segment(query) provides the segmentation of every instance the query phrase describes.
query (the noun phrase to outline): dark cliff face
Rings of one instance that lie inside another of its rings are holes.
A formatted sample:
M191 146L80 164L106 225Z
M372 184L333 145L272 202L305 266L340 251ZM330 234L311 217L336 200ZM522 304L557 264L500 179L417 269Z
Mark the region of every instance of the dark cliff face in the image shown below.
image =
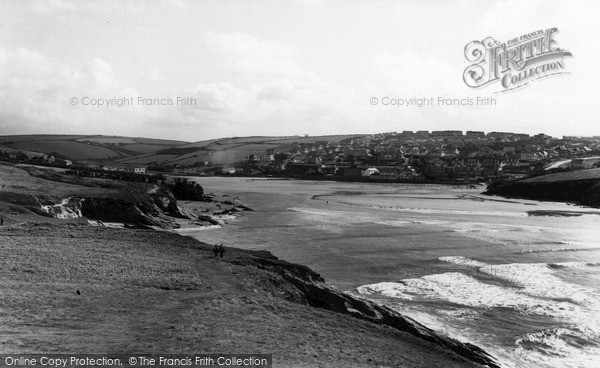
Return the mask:
M170 192L163 192L152 194L137 194L127 197L123 196L119 197L86 197L82 198L81 209L81 214L89 219L98 220L105 222L118 222L127 224L157 226L165 228L171 228L175 226L172 218L185 218L186 216L180 212L175 199Z
M290 263L280 260L268 252L246 252L253 254L253 257L228 260L229 262L240 265L252 266L272 272L279 275L299 291L290 300L295 302L304 303L314 307L321 308L353 316L380 325L388 326L415 336L429 342L448 349L469 360L493 368L500 368L499 363L490 355L482 349L472 344L462 342L436 333L425 326L387 307L379 305L373 302L341 292L325 284L322 277L307 267Z
M0 193L0 200L5 201L12 204L15 212L26 212L30 211L38 215L48 217L71 218L84 216L92 220L99 220L105 222L116 222L141 226L158 226L164 228L175 228L175 218L190 218L188 214L183 213L177 205L177 201L171 192L165 189L161 189L151 194L144 193L120 194L121 195L59 198L7 192Z
M600 183L597 183L586 191L582 197L582 203L589 206L593 207L600 208Z
M90 219L98 220L106 222L112 222L135 223L151 225L151 224L147 215L142 212L135 201L131 201L106 197L85 197L83 200L81 209L82 215Z
M513 181L492 183L484 194L504 196L506 197L530 199L536 200L563 201L573 202L592 207L600 207L600 181L597 179L590 179L586 180L581 180L537 182Z

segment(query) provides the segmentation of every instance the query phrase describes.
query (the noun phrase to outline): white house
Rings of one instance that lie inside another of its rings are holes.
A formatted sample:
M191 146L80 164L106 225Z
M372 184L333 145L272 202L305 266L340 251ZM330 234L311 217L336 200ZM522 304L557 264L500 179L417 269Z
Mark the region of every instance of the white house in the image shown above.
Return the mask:
M375 175L379 175L379 170L376 168L369 168L362 172L362 176L368 176Z

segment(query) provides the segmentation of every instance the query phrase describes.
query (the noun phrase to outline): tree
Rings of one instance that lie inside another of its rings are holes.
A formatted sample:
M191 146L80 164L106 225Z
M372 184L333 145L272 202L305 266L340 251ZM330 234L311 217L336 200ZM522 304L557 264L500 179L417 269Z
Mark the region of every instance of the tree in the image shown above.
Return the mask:
M354 155L350 153L344 155L344 161L346 162L350 162L352 165L354 162Z
M192 181L186 179L176 178L174 184L170 185L169 188L177 200L190 200L199 201L204 199L204 192L202 187L198 184Z
M274 157L276 163L280 163L286 160L288 157L287 153L283 152L279 152L275 154Z

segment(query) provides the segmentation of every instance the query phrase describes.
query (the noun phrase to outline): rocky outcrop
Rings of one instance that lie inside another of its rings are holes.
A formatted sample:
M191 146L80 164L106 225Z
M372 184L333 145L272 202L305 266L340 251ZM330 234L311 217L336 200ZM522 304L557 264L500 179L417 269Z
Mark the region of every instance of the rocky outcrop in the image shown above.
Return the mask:
M196 219L194 215L188 213L179 207L175 198L168 190L160 190L151 194L139 193L123 194L108 196L78 196L62 198L39 196L28 194L4 192L0 192L0 201L7 202L41 216L65 219L83 217L93 220L97 220L105 222L116 222L140 226L158 226L164 228L172 228L177 227L175 218Z
M158 226L162 228L172 228L177 227L174 220L176 218L190 218L188 214L182 213L183 211L177 206L177 202L172 194L164 191L152 194L136 194L126 197L122 196L118 197L82 197L81 214L90 219L106 222L117 222L144 226Z
M7 192L0 192L0 201L10 203L19 208L23 211L27 212L27 210L44 217L52 217L66 219L81 217L80 208L80 199L70 197L64 198L60 201L56 198L48 196L38 196L30 194Z
M183 200L200 201L205 200L204 196L204 192L203 187L193 181L182 178L174 178L173 181L166 184L175 197L179 200Z
M391 327L410 334L429 342L448 349L469 360L493 368L500 368L499 363L490 355L479 347L469 343L463 343L457 340L439 334L410 318L405 316L390 308L337 290L325 284L323 278L308 267L283 261L269 253L264 252L248 252L254 256L230 260L231 263L257 267L277 274L299 290L301 297L296 297L293 301L305 303L311 306L325 309L345 314L377 324Z
M219 201L208 196L202 198L202 202L209 208L217 208L221 210L208 215L199 215L179 206L176 196L172 193L169 186L157 186L147 191L132 190L128 192L114 193L101 196L96 195L85 196L77 195L64 198L41 195L35 195L22 193L0 192L0 201L10 203L21 211L28 213L32 212L40 216L67 219L85 217L91 220L113 223L122 223L131 227L145 227L152 226L167 229L180 228L181 219L189 220L189 224L198 226L219 225L219 216L228 215L233 215L241 211L251 211L251 209L237 202L225 201ZM203 192L199 185L190 185L188 195L195 198Z
M200 224L205 223L212 225L219 225L219 222L211 217L212 216L203 215L199 215L198 217L198 221Z

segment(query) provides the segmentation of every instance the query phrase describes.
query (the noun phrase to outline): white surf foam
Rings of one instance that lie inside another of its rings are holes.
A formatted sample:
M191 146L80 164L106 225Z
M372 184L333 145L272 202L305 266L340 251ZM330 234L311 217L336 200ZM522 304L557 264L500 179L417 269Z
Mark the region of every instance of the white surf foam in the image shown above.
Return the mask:
M178 232L192 232L209 230L222 228L222 226L220 225L208 225L204 226L197 226L183 227L175 229L173 229L173 231Z
M376 221L373 223L380 225L391 226L395 226L397 227L406 225L412 223L411 221L397 220L385 220L383 221Z
M571 301L589 308L600 310L600 294L595 290L567 282L556 276L556 268L579 268L600 266L598 262L564 262L548 264L544 263L518 263L493 265L460 256L450 256L448 257L439 257L440 261L475 267L482 272L507 281L515 285L519 294L540 298Z
M234 215L227 215L223 214L225 215L213 215L212 218L217 221L221 224L225 224L226 221L233 221L237 220L237 217Z
M600 294L594 290L566 282L556 276L556 270L551 265L544 263L535 263L531 264L521 263L512 263L514 264L495 265L491 265L480 268L480 271L492 275L497 278L503 279L515 284L523 288L522 293L533 296L545 298L560 299L567 299L586 306L596 308L600 310ZM566 267L586 267L586 264L581 262L567 262L565 263L558 263L554 265Z
M454 272L426 276L414 279L405 279L398 283L392 282L386 282L358 287L358 292L364 295L380 294L388 297L412 300L419 298L439 300L466 306L485 309L495 307L510 308L531 314L550 316L554 316L561 311L572 310L578 307L567 301L558 301L545 300L526 294L515 288L510 288L484 283L470 276L460 273Z
M482 262L481 262L461 256L449 256L445 257L441 257L437 258L441 261L455 264L462 265L477 267L482 267L487 266L487 264Z
M564 248L546 249L537 249L523 250L519 253L527 254L528 253L545 253L566 252L574 252L591 251L600 250L600 248L596 247L584 248L570 248L562 247ZM563 244L565 243L560 243Z
M407 300L428 299L442 301L482 310L496 307L511 308L523 313L550 317L569 327L553 328L542 331L536 331L515 337L515 350L510 353L527 362L544 362L544 366L587 367L596 367L593 362L600 362L600 322L597 317L600 313L600 294L596 290L566 282L558 276L561 268L575 268L598 267L600 263L594 262L564 262L552 264L543 263L490 265L479 261L459 256L439 257L440 261L477 268L482 272L508 282L515 286L504 286L486 283L471 276L456 272L425 276L420 278L360 286L357 291L366 296L380 295Z
M587 332L575 327L573 328L554 328L525 334L516 338L514 343L518 346L513 353L523 361L540 366L574 368L587 368L600 367L600 349L596 346L591 346L585 342L597 337Z
M600 266L600 262L562 262L558 263L552 263L548 265L551 267L555 267L574 268L578 268L595 267Z
M482 222L450 222L447 226L451 232L458 233L463 236L479 240L485 242L509 245L520 245L526 247L536 245L568 245L573 244L565 239L565 234L551 227L526 225L522 224L517 225L511 224L486 223Z

